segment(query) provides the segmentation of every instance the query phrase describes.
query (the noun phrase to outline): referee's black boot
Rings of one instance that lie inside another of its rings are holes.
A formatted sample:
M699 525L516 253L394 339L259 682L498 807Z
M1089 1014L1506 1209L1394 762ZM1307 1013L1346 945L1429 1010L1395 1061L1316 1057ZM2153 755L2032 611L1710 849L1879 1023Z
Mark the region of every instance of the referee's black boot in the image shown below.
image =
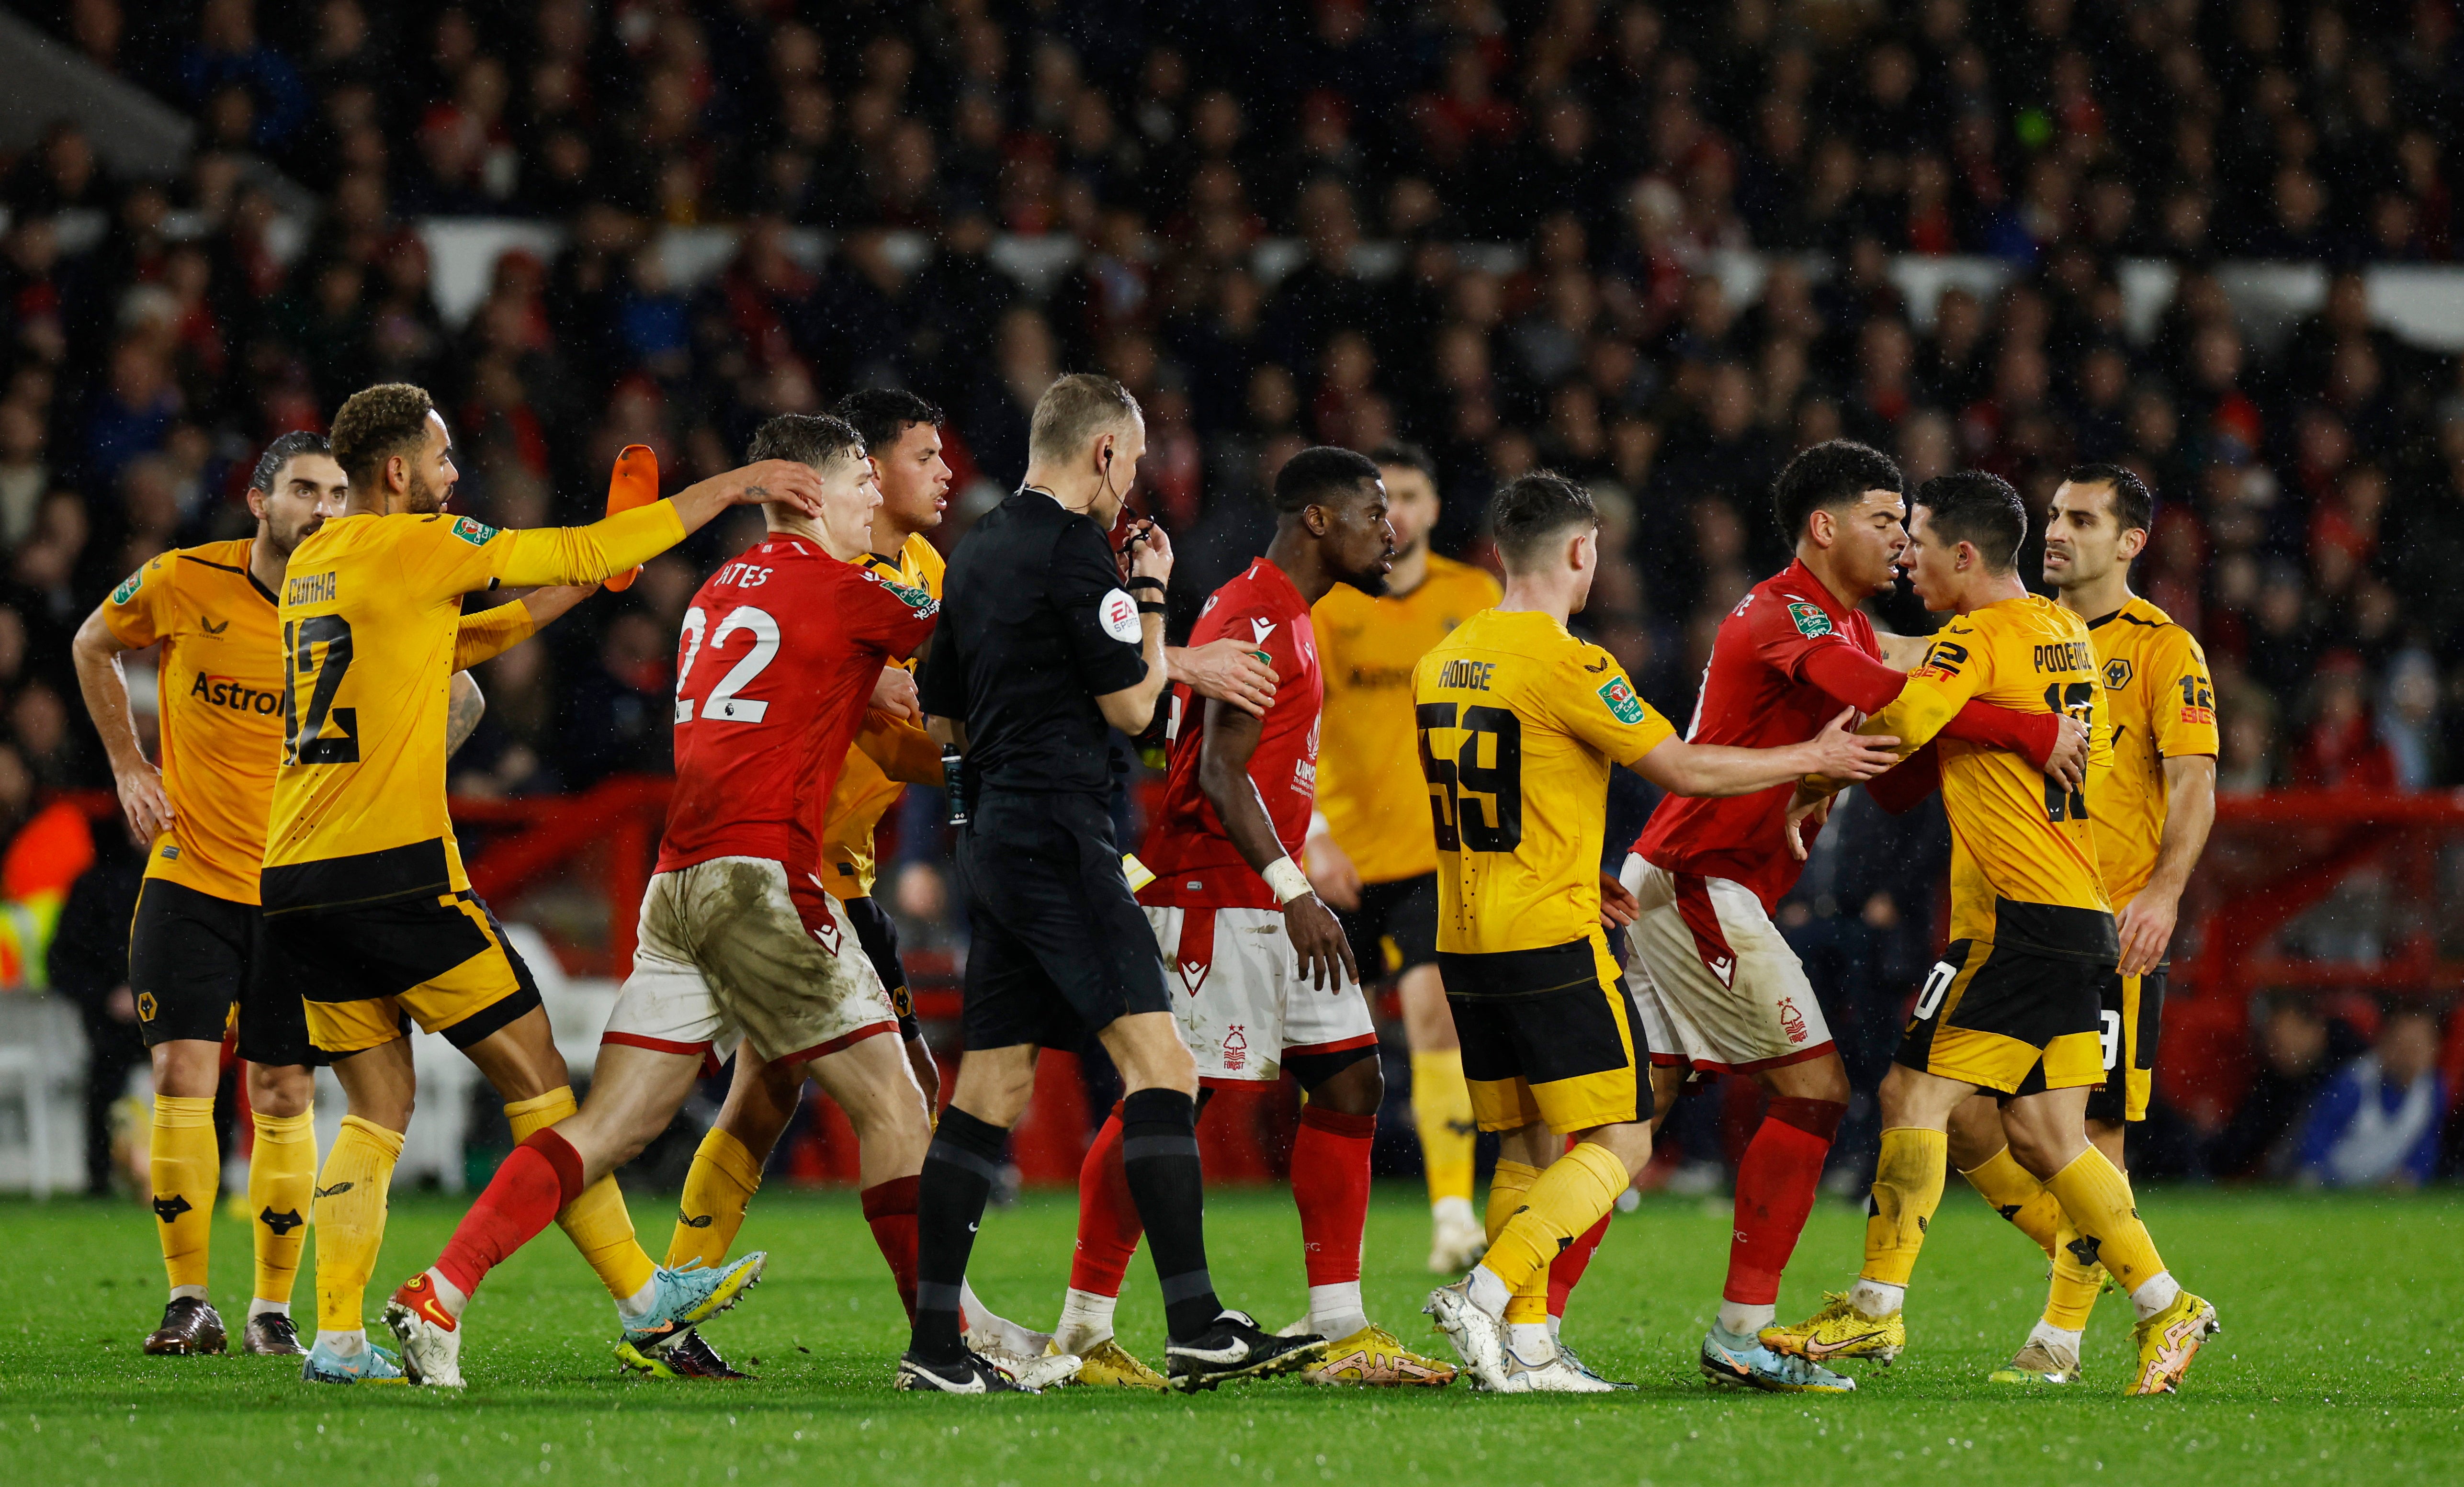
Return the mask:
M1183 1391L1212 1390L1224 1381L1269 1376L1299 1370L1324 1358L1330 1344L1316 1333L1286 1336L1265 1332L1250 1315L1235 1309L1222 1310L1208 1330L1194 1340L1170 1343L1166 1349L1169 1387Z
M896 1370L894 1389L903 1391L931 1391L955 1394L983 1394L1002 1392L1042 1392L1023 1388L1002 1369L970 1349L955 1362L943 1364L927 1361L912 1349L902 1356Z

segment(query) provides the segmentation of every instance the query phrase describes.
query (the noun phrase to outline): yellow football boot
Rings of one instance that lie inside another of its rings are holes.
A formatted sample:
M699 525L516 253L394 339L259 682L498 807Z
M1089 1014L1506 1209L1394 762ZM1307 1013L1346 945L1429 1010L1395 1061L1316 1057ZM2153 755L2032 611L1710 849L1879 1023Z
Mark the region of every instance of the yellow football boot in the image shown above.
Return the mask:
M1164 1377L1118 1345L1115 1339L1108 1338L1085 1349L1077 1372L1067 1382L1085 1385L1162 1390L1167 1387ZM1046 1356L1059 1356L1060 1350L1056 1343L1047 1345Z
M1304 1370L1303 1378L1309 1384L1441 1388L1453 1382L1458 1370L1452 1366L1410 1351L1391 1333L1374 1323L1329 1345L1323 1360Z
M1863 1358L1887 1367L1906 1345L1906 1330L1901 1312L1881 1319L1870 1319L1855 1309L1844 1293L1825 1293L1826 1305L1810 1319L1794 1325L1766 1327L1757 1335L1761 1344L1774 1351L1826 1364L1837 1359Z
M2139 1349L2136 1368L2125 1394L2145 1395L2174 1392L2206 1338L2218 1330L2217 1313L2211 1303L2184 1289L2165 1310L2138 1323L2134 1335Z
M1997 1384L2063 1386L2079 1382L2082 1373L2075 1351L2032 1337L2006 1366L1991 1373L1989 1381Z

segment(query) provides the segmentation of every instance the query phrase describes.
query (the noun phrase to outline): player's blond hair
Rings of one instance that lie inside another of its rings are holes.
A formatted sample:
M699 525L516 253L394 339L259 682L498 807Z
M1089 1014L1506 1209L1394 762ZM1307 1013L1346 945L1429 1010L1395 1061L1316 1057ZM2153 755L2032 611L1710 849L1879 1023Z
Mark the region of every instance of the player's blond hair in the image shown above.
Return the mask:
M1061 376L1041 396L1032 416L1029 445L1030 460L1067 461L1076 456L1094 437L1143 417L1137 400L1116 380L1100 374L1079 373Z
M336 414L330 437L331 452L354 490L371 489L379 483L385 461L396 454L414 452L425 442L429 420L435 406L428 390L404 382L374 384L349 397Z

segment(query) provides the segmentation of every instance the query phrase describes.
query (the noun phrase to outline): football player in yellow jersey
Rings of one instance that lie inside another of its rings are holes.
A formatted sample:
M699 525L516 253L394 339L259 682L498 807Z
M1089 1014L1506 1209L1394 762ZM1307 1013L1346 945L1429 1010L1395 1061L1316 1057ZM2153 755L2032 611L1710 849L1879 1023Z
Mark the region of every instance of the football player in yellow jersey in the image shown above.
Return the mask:
M2145 545L2152 519L2152 496L2136 473L2116 465L2089 465L2071 470L2053 496L2045 539L2044 576L2063 606L2086 620L2101 682L2101 720L2111 729L2110 765L2090 775L2086 796L2103 886L2118 911L2120 961L2100 974L2104 1081L2088 1096L2088 1137L2117 1168L2124 1168L2124 1123L2145 1120L2161 1024L2166 955L2183 889L2213 822L2217 738L2211 674L2196 638L2127 586L2130 564ZM2058 1206L2010 1154L1994 1104L1980 1096L1962 1105L1950 1124L1950 1158L1990 1204L2046 1250L2054 1267L2046 1312L1997 1382L2064 1384L2079 1379L2081 1333L2103 1279L2102 1266L2082 1261Z
M827 803L823 837L823 869L899 1015L901 1036L929 1108L937 1106L938 1068L917 1024L897 947L895 922L873 898L877 825L909 783L941 783L940 748L909 717L878 710L869 712ZM851 392L834 408L865 440L881 493L863 564L907 587L941 596L944 560L927 536L943 521L953 473L943 456L940 408L903 389L876 388ZM730 1092L695 1154L685 1182L667 1263L717 1265L733 1246L766 1161L797 1107L804 1079L773 1071L747 1043L737 1050ZM1049 1338L995 1316L968 1292L962 1299L975 1349L1032 1377ZM695 1331L651 1354L623 1345L620 1361L655 1377L743 1378ZM869 1211L886 1201L913 1201L913 1178L906 1178L903 1194L867 1194ZM913 681L892 691L913 705Z
M331 1060L351 1109L318 1178L319 1333L302 1373L318 1383L401 1382L393 1355L365 1342L362 1302L383 1234L387 1188L416 1091L405 1017L453 1041L503 1095L517 1141L543 1131L577 1108L535 987L464 874L447 813L444 781L448 692L463 596L496 585L595 583L668 549L729 506L777 501L807 513L820 508L819 477L805 466L777 460L715 476L672 497L577 529L504 532L442 510L457 479L446 426L423 388L388 383L354 394L333 422L333 453L350 484L345 508L296 549L280 594L283 730L261 879L266 948L258 971L305 987L310 1040ZM758 1262L683 1275L654 1267L641 1250L614 1182L603 1179L576 1197L559 1218L616 1298L629 1341L667 1337L728 1304L759 1272Z
M206 1293L210 1225L220 1183L220 1154L212 1115L225 1027L235 1025L255 1137L247 1198L253 1221L255 1278L242 1345L252 1354L300 1354L289 1309L315 1170L310 1045L297 989L251 984L259 938L258 879L281 727L282 662L275 601L293 551L343 505L346 483L322 436L300 430L275 439L257 462L247 495L255 536L167 553L127 579L84 623L72 647L82 691L109 756L131 830L147 844L146 876L130 929L130 982L152 1065L155 1094L149 1150L152 1200L171 1290L163 1323L144 1343L148 1354L223 1352L229 1339ZM494 609L462 622L466 664L506 648L580 599L581 589ZM133 725L121 655L157 645L161 769L145 759ZM450 753L477 722L481 704L475 684L456 674Z
M1743 795L1811 773L1852 779L1876 776L1897 757L1883 738L1848 733L1845 711L1812 741L1766 751L1690 744L1638 696L1612 655L1569 634L1566 619L1582 608L1598 567L1598 514L1588 491L1556 474L1533 473L1507 484L1492 501L1491 525L1507 579L1499 605L1470 617L1415 667L1415 720L1439 866L1438 953L1480 1128L1502 1133L1487 1253L1465 1279L1432 1292L1427 1308L1486 1390L1595 1392L1616 1387L1573 1366L1552 1343L1545 1321L1548 1262L1604 1215L1649 1156L1651 1103L1639 1011L1602 930L1604 802L1610 768L1621 765L1680 795Z
M1425 818L1425 790L1410 764L1416 748L1410 680L1418 661L1466 618L1496 603L1501 590L1487 571L1433 554L1428 538L1441 510L1428 456L1415 446L1391 444L1373 452L1386 485L1397 550L1386 593L1375 598L1348 584L1336 584L1312 609L1326 694L1317 777L1317 810L1306 846L1306 868L1321 899L1336 911L1364 974L1395 976L1412 1064L1411 1096L1432 1209L1431 1271L1457 1274L1478 1259L1486 1239L1472 1204L1475 1129L1460 1048L1437 963L1437 857Z
M1864 1265L1853 1288L1804 1323L1764 1329L1765 1345L1819 1362L1848 1356L1889 1362L1906 1344L1901 1307L1926 1228L1944 1192L1949 1116L1977 1090L1997 1097L2013 1157L2041 1183L2079 1236L2079 1257L2099 1257L2139 1310L2140 1365L2129 1393L2170 1392L2215 1323L2214 1308L2172 1279L2137 1214L2126 1178L2085 1135L2088 1094L2104 1082L2098 983L2114 967L2120 945L2099 869L2087 792L2110 766L2110 733L2096 716L2100 671L2089 631L2079 615L2026 591L2013 566L2028 522L2023 502L2007 482L1978 470L1930 480L1915 493L1903 566L1928 609L1954 613L1902 693L1866 726L1898 735L1904 751L1934 746L1873 789L1885 803L1923 795L1937 768L1953 836L1950 944L1924 985L1881 1093L1882 1142L1869 1204ZM2091 728L2090 784L2073 791L2013 754L1935 735L1971 697L2021 711L2068 712Z

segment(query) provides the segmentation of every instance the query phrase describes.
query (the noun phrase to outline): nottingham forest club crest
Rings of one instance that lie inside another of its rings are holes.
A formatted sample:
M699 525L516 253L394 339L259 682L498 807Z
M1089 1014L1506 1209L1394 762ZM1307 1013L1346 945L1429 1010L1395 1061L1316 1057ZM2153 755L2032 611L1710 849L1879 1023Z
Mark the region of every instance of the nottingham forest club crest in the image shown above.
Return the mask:
M1625 677L1617 675L1597 689L1598 695L1618 722L1630 726L1641 724L1644 714L1643 707Z

